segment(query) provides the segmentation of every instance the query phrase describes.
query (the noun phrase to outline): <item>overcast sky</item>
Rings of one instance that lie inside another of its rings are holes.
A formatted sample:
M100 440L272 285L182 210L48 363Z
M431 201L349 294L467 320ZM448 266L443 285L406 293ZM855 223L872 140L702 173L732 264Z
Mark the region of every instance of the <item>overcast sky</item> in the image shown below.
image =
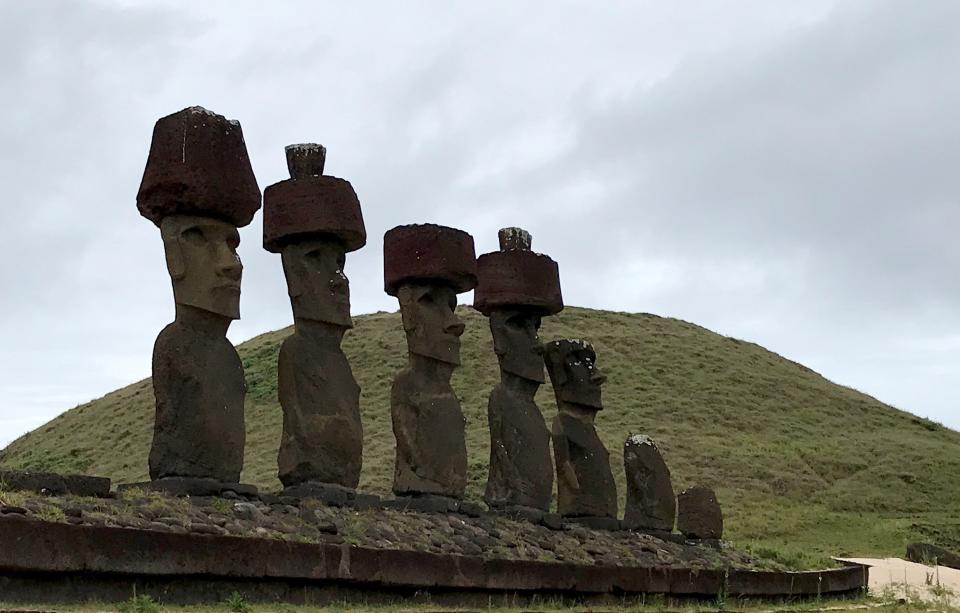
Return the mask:
M335 2L64 2L0 0L0 285L0 446L66 409L149 375L153 339L174 313L158 230L136 211L135 199L156 118L198 104L241 122L260 189L286 177L284 145L319 141L328 147L327 172L351 180L362 202L370 243L347 258L354 314L397 308L382 291L382 234L398 223L435 222L471 231L480 253L495 249L500 226L519 225L534 233L534 247L558 260L567 304L680 317L727 335L750 340L898 407L960 429L960 1L936 1L488 2L355 3ZM241 232L244 272L241 320L229 332L235 342L291 323L280 258L262 250L260 215Z

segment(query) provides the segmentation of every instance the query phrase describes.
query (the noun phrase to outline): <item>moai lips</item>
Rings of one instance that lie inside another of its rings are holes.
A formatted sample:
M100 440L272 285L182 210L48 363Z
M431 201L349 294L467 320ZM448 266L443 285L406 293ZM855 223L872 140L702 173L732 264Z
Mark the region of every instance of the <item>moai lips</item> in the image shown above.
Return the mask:
M159 227L166 216L177 214L210 217L225 221L236 227L248 226L261 204L261 194L249 160L240 124L196 105L157 120L155 125L148 159L137 197L137 206L142 215Z
M624 464L627 487L626 505L624 519L625 526L631 529L665 532L672 532L676 518L676 498L674 494L670 472L656 444L650 437L642 435L630 435L624 443Z
M551 342L545 346L544 360L554 389L559 412L553 423L552 436L557 475L558 511L562 516L615 518L617 511L617 492L609 461L609 454L598 435L594 424L597 412L602 409L600 387L606 379L595 365L596 355L591 345L581 340L565 339Z
M282 436L278 458L279 478L288 488L312 483L357 488L362 464L362 428L359 404L360 389L340 345L343 335L351 326L348 281L343 271L346 253L365 245L366 237L359 201L350 183L342 179L323 175L326 151L320 144L288 145L286 152L291 178L268 187L264 195L264 248L281 254L295 321L295 332L282 343L278 363L278 394L284 415Z
M160 228L176 304L176 319L159 334L153 350L153 382L157 404L154 437L149 459L151 479L177 488L197 480L237 484L242 469L245 440L244 412L245 382L240 358L225 336L231 321L238 318L242 267L236 250L240 240L236 227L248 224L260 206L260 192L251 169L239 123L198 107L192 107L158 120L155 126L148 160L137 197L138 210Z
M398 298L408 345L409 365L395 377L391 392L391 411L397 447L393 491L399 495L433 494L462 499L465 490L467 462L465 438L465 421L459 401L450 386L450 378L459 361L459 338L464 328L456 313L456 294L473 289L476 283L476 261L472 236L462 231L442 226L423 224L397 227L387 232L384 241L385 291Z
M545 511L549 509L553 480L550 452L550 432L534 399L537 390L544 381L543 348L538 335L542 317L559 312L562 308L558 267L549 257L531 252L530 234L518 228L500 229L500 251L478 257L478 283L474 296L474 306L488 317L501 372L501 381L491 392L488 403L488 419L491 441L489 474L484 499L491 508L523 507Z

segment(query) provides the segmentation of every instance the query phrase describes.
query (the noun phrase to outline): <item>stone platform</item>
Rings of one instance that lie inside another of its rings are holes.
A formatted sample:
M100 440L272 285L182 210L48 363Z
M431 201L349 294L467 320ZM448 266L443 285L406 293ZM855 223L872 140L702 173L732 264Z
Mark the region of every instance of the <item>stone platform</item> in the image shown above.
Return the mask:
M236 590L249 599L321 604L360 595L367 601L423 598L424 593L463 604L477 598L485 602L529 602L531 598L558 595L589 601L614 597L620 600L645 593L714 599L719 594L735 597L816 597L859 592L867 585L868 571L860 566L802 573L743 570L654 567L618 567L523 560L500 560L481 557L359 547L348 544L313 544L265 539L166 533L148 530L68 525L24 519L0 519L0 588L8 601L65 602L125 600L135 591L169 604L189 604L221 600Z

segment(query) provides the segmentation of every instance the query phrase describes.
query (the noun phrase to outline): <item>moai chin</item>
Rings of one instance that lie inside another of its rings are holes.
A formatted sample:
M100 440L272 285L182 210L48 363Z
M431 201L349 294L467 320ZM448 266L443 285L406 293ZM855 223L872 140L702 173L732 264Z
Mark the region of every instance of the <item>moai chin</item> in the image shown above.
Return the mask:
M137 198L138 211L160 228L176 306L176 319L159 334L153 352L153 383L156 400L156 418L149 465L151 479L207 480L227 484L238 484L242 468L245 441L244 404L246 389L241 360L225 335L231 322L238 318L242 265L236 251L239 243L238 228L249 224L261 203L261 194L250 164L240 125L200 107L191 107L156 121L149 155Z
M623 451L627 490L624 520L624 524L627 528L654 532L672 532L676 521L676 498L673 490L671 474L655 442L648 436L632 433L625 441Z
M554 390L559 411L552 425L552 437L557 475L558 511L564 517L594 517L617 518L617 492L609 461L609 454L598 436L594 424L597 412L602 410L601 387L606 378L596 366L596 355L592 346L584 340L563 339L550 342L545 347L544 359Z
M264 193L264 249L281 255L295 322L295 332L283 341L278 360L278 394L283 413L283 430L278 457L279 480L288 488L309 484L333 485L353 489L358 485L362 463L363 434L359 403L360 389L340 345L345 332L352 327L348 279L344 273L345 254L363 247L367 240L358 197L348 181L323 174L326 150L317 144L288 145L286 153L291 178L267 187Z
M553 469L550 458L550 432L534 397L544 378L543 348L538 335L542 317L559 313L563 306L557 263L547 256L531 252L531 235L520 228L506 228L499 231L500 250L478 257L478 282L474 297L474 307L488 317L496 355L500 364L501 380L493 389L488 399L488 422L490 433L490 454L489 473L484 497L488 506L494 509L524 507L545 511L549 510L553 485Z
M395 376L391 391L391 413L396 445L396 457L393 490L398 496L432 494L462 499L466 484L467 459L465 437L465 419L459 402L450 385L450 377L460 361L460 339L465 327L456 314L457 294L471 290L476 286L476 258L472 236L460 230L431 224L398 226L384 235L385 291L399 300L403 325L407 339L409 364Z

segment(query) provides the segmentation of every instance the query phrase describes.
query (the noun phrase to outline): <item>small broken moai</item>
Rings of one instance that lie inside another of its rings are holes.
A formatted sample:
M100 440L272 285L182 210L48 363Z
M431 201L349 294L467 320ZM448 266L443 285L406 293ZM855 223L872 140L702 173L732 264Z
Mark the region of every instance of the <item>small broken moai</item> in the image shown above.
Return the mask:
M534 397L539 387L545 382L542 345L538 335L542 317L558 313L563 307L557 263L547 256L531 251L531 236L520 228L506 228L499 231L500 251L484 254L477 259L478 281L474 299L474 307L488 317L495 350L500 366L501 380L491 392L488 403L488 421L491 439L489 472L484 499L491 509L523 507L544 511L549 511L553 485L553 469L550 459L550 432Z
M655 442L649 436L632 434L625 440L623 452L627 489L624 522L625 528L653 532L673 532L676 518L676 499L673 489L670 472Z
M460 339L465 327L456 314L457 294L471 290L476 286L476 258L472 236L460 230L432 224L397 226L384 235L385 292L398 298L408 347L409 364L395 376L391 391L391 413L396 445L396 458L393 491L400 496L433 494L453 498L462 498L466 484L467 458L465 438L465 420L459 401L450 385L450 377L460 361Z
M598 436L594 424L597 412L602 411L601 386L606 378L596 366L596 355L592 346L584 340L563 339L550 342L545 346L544 359L554 390L559 411L552 425L552 437L557 475L558 511L563 517L584 517L617 518L617 491L609 461L609 454Z
M678 496L677 529L686 537L690 539L711 540L722 538L723 530L723 520L721 508L713 489L701 486L697 486L682 491Z
M326 150L318 144L288 145L286 155L291 178L267 187L264 193L264 249L281 255L296 329L282 344L278 360L278 394L283 413L283 429L278 457L279 479L287 489L307 485L357 488L362 464L363 434L359 403L360 389L340 345L345 332L352 327L348 278L344 274L345 254L361 248L367 242L359 198L348 181L323 174Z
M238 484L243 464L245 439L244 406L246 387L241 360L225 334L233 320L238 319L242 265L236 251L240 240L237 228L249 224L261 203L261 194L249 161L240 124L199 107L191 107L156 121L149 155L137 198L138 211L160 228L176 306L176 319L159 334L153 352L153 383L156 400L156 419L149 464L151 479L166 481L170 489L183 493L214 493L221 484Z

